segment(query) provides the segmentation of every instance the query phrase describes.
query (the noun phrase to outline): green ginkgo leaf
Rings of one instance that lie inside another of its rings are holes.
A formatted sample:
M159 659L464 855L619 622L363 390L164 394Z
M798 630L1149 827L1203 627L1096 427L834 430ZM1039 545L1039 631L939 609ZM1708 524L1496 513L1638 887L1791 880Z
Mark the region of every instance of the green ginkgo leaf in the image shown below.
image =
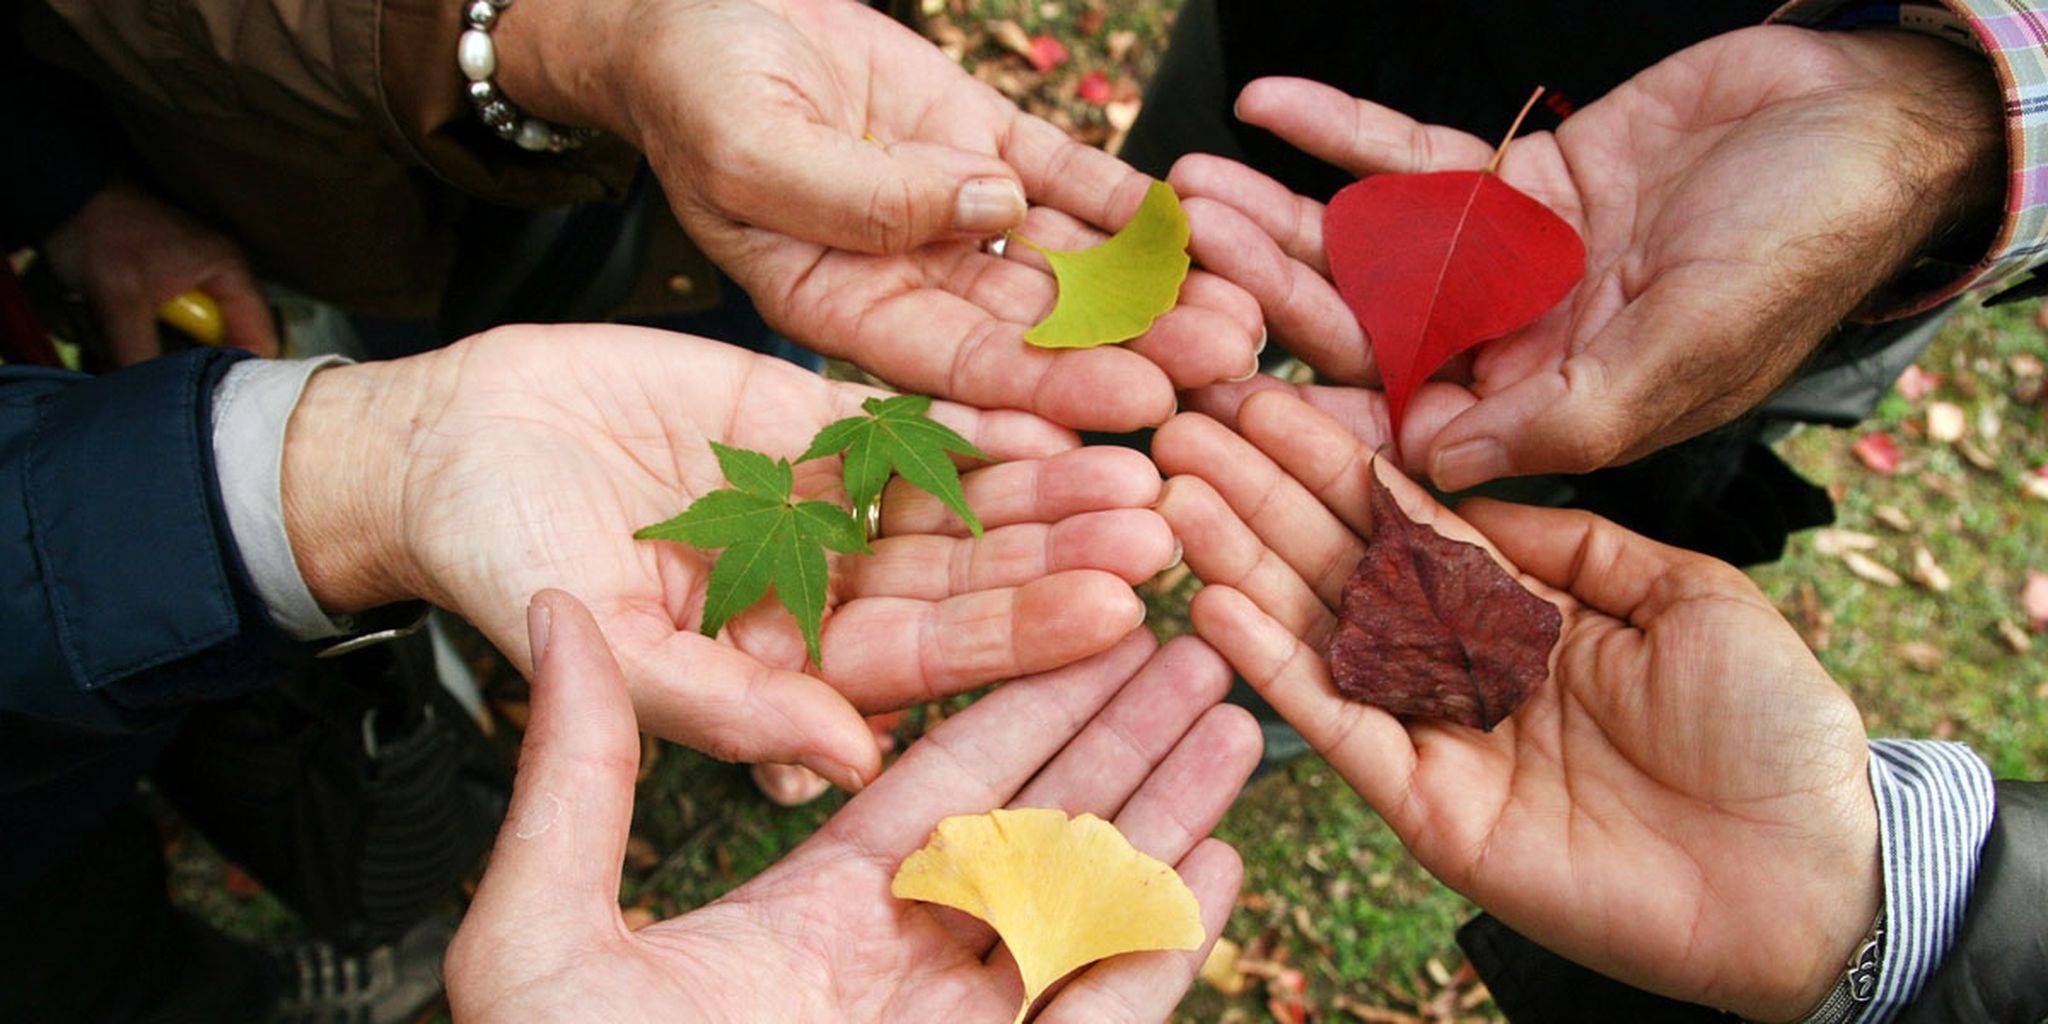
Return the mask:
M1157 318L1172 308L1189 270L1190 225L1173 189L1162 181L1153 181L1134 217L1110 238L1091 248L1066 252L1048 250L1013 232L1009 237L1040 252L1050 264L1058 284L1057 302L1049 315L1025 333L1025 341L1043 348L1088 348L1127 341L1144 333Z

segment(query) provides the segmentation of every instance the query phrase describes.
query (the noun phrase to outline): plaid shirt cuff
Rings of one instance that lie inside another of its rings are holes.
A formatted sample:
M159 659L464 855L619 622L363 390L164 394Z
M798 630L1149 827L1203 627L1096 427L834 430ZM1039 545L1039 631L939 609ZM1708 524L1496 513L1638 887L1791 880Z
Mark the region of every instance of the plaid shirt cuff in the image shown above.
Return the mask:
M1993 290L2012 285L2036 266L2048 248L2048 0L1923 0L1917 3L1879 3L1868 0L1792 0L1772 15L1770 21L1814 28L1853 28L1888 24L1933 32L1983 51L1993 64L2004 92L2010 172L2005 219L1987 256L1973 266L1958 266L1948 286L1914 294L1879 311L1886 318L1920 312L1972 290Z

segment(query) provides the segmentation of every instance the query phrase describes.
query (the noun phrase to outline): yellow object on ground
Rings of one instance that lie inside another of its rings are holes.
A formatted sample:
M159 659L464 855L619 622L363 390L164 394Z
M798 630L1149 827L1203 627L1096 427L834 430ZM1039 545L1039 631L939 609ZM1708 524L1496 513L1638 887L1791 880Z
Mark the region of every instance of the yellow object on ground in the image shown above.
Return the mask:
M194 289L177 295L160 305L156 311L158 319L202 344L219 346L225 338L224 324L219 306L215 299L204 292Z
M1171 866L1137 851L1115 827L1090 813L1072 819L1057 809L1017 809L948 818L940 822L928 844L904 859L891 885L893 896L949 906L979 918L994 928L1017 962L1026 989L1019 1022L1040 994L1071 971L1103 958L1135 951L1199 948L1206 938L1197 898Z

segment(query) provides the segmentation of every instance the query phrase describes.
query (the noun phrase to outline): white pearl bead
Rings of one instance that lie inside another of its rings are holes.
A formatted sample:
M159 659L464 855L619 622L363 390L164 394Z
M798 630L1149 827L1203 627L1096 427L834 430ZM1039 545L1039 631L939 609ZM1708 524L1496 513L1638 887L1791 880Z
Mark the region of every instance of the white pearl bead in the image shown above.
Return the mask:
M551 132L547 124L537 119L527 118L521 124L514 140L519 147L526 150L537 152L545 150L549 147Z
M465 76L472 81L481 81L489 78L496 72L496 57L494 45L488 33L476 30L467 30L460 35L458 46L458 64Z

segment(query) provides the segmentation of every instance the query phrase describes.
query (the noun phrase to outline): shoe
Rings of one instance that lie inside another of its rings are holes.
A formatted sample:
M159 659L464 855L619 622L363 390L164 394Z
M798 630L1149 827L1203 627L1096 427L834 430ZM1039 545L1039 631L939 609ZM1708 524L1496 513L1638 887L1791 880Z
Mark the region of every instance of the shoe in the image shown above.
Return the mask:
M441 962L458 923L455 914L440 914L421 922L396 941L356 954L344 954L326 942L305 942L278 955L282 993L271 1020L276 1024L407 1024L442 996Z

